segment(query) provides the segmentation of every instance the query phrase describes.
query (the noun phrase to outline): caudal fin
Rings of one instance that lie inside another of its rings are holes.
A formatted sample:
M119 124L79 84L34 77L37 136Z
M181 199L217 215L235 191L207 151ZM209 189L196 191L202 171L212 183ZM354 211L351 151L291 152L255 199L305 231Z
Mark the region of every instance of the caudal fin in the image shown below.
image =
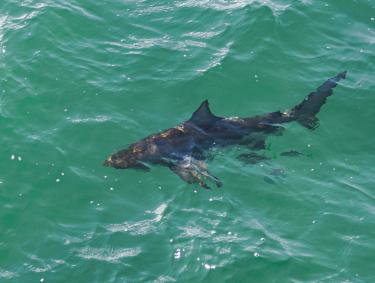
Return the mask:
M316 129L319 125L319 120L315 116L319 111L323 104L325 103L328 96L332 95L334 86L335 88L338 82L342 79L346 78L347 71L344 71L329 79L315 91L309 94L302 102L291 109L290 113L295 119L299 123L307 128L312 129Z

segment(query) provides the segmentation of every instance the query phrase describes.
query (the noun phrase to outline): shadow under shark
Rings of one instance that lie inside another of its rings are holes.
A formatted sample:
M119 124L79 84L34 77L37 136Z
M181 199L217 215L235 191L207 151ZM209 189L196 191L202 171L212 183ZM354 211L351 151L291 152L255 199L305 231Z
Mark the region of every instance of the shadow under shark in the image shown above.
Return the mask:
M133 168L149 170L148 164L159 164L167 167L185 181L191 184L196 183L205 188L209 188L207 181L214 182L219 188L223 183L208 171L207 165L204 161L210 148L215 147L223 147L231 145L243 145L253 150L265 149L266 134L280 134L283 129L281 124L295 121L307 128L313 130L320 126L316 115L328 97L332 94L332 90L341 79L345 79L346 75L345 71L328 80L305 98L302 102L289 110L284 112L278 111L246 118L230 117L220 117L213 114L210 110L208 100L204 101L192 115L190 119L174 127L156 134L151 135L130 145L127 149L122 150L110 156L104 161L104 165L120 169Z

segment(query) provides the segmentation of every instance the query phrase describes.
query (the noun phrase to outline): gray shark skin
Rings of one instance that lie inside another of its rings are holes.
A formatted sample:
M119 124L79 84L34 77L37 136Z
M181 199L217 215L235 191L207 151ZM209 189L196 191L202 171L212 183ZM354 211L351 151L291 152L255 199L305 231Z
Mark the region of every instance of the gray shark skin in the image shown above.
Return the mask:
M246 118L230 117L220 117L212 114L207 100L203 101L199 107L192 115L190 119L174 127L144 138L132 144L126 149L117 152L111 155L105 160L103 165L120 169L131 168L149 170L148 164L156 164L165 166L189 184L196 183L205 188L209 188L207 181L214 182L218 188L222 185L221 181L210 173L204 160L207 159L207 152L213 147L223 147L233 145L242 145L254 150L264 149L267 134L280 135L283 129L282 124L295 121L307 128L313 130L319 126L317 115L328 96L332 95L333 89L341 79L346 79L346 70L329 79L314 91L309 94L303 101L287 111L283 112L278 111Z

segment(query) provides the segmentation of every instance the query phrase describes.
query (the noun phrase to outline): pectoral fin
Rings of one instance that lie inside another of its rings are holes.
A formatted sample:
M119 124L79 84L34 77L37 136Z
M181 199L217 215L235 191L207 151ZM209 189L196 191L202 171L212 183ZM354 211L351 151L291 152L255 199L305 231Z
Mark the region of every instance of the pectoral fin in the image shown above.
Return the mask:
M170 166L171 171L178 175L180 178L190 184L196 183L200 185L201 187L206 189L210 189L210 187L207 183L207 181L211 181L215 183L217 187L221 187L222 183L219 179L211 174L207 169L207 164L202 161L194 159L190 157L186 158Z
M150 167L149 166L142 162L138 162L134 164L133 167L135 169L143 170L146 171L150 171Z

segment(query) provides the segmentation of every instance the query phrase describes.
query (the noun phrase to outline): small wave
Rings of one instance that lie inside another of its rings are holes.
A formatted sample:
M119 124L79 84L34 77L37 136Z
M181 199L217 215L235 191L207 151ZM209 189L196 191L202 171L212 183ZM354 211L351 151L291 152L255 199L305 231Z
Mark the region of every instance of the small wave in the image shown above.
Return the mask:
M6 21L6 17L4 16L0 16L0 46L1 50L0 48L1 53L4 53L4 49L2 49L3 45L4 30L5 28Z
M189 1L180 1L175 5L182 8L187 7L196 7L216 10L221 11L232 10L236 10L241 9L254 4L258 4L266 6L276 12L278 11L282 11L286 9L291 5L285 3L284 5L276 3L270 0L261 0L263 1L255 0L248 0L226 1L220 0L216 1L206 0L191 0Z
M39 267L29 266L29 267L32 272L39 273L44 273L50 270L51 270L51 266L49 265L45 266L47 267Z
M189 37L204 39L209 39L214 37L220 34L222 32L218 31L207 31L205 32L189 32L184 34L184 36Z
M17 16L1 16L0 19L0 43L2 40L3 35L5 29L9 29L18 30L23 28L27 26L31 20L39 15L43 10L46 6L47 5L41 4L31 8L34 10L21 14Z
M132 257L136 256L141 253L141 249L139 248L132 248L116 249L118 250L113 249L93 248L84 248L79 251L79 252L78 256L85 259L93 259L101 261L113 262L117 262L122 258Z
M203 73L221 64L226 57L229 53L230 49L230 47L233 43L234 42L229 42L225 47L221 48L215 53L213 54L212 59L206 66L197 70L199 73Z
M205 48L207 47L207 43L201 41L195 40L176 40L167 35L164 35L160 37L150 37L148 38L131 35L125 39L121 39L120 42L107 42L107 44L111 46L123 48L131 50L137 50L150 49L154 47L159 47L179 51L187 51L189 47L196 47Z
M210 231L200 226L184 226L186 227L182 227L178 228L183 232L176 238L190 238L194 237L194 238L198 237L203 238L210 238L211 236L211 235Z
M177 280L170 276L162 275L158 277L155 281L155 283L159 283L172 282L176 282Z
M29 263L24 263L28 270L29 270L35 273L44 273L53 270L58 267L58 266L63 265L67 262L61 259L46 259L42 258L36 254L28 254Z
M170 41L168 36L157 37L149 38L139 38L135 36L131 35L132 36L129 36L127 40L123 39L122 38L121 43L117 43L113 42L110 44L114 45L118 45L124 48L129 49L147 49L156 46L166 47Z
M155 232L157 228L154 224L160 222L162 218L164 212L167 207L167 203L163 203L153 211L146 213L150 213L155 215L153 218L134 222L127 221L121 224L112 224L107 226L107 230L111 231L112 232L126 232L132 235L143 235Z
M229 233L222 235L218 235L216 236L212 239L214 243L231 243L237 242L237 243L241 242L245 243L245 242L250 240L250 237L242 237L236 234L231 234L233 233L227 234Z
M350 180L346 180L342 178L337 182L344 186L355 191L359 193L363 196L367 197L369 200L373 201L375 200L375 196L366 190L367 189L361 186L362 185L357 184Z
M240 9L252 4L257 1L251 0L247 0L233 1L227 2L229 1L224 1L196 0L192 0L188 1L182 1L177 3L176 6L179 7L191 7L208 8L221 11L224 10L231 10Z
M69 1L65 1L60 3L55 3L52 5L56 8L69 11L70 12L76 13L78 15L82 17L89 18L89 19L102 22L104 20L83 7L83 5L78 5L74 4Z
M0 278L9 279L11 279L17 276L16 273L1 269L0 270Z
M174 39L166 35L159 37L150 37L148 38L131 35L125 39L121 39L120 42L105 42L110 46L128 49L131 50L137 50L150 49L154 47L159 47L172 50L181 51L188 51L190 47L207 48L208 46L206 42L197 40L190 39L182 40ZM213 33L205 32L201 32L200 35L191 32L184 35L186 36L202 39L209 38L209 36L214 36ZM219 50L214 56L226 49L226 48Z
M145 16L152 14L163 13L165 13L173 11L174 9L173 7L164 5L157 5L153 6L147 6L137 9L130 13L130 16L134 17Z
M99 115L98 116L86 118L75 118L69 117L66 119L72 123L93 123L91 122L98 123L105 122L111 120L111 118L107 116L103 116Z
M198 47L203 48L207 47L207 43L201 41L191 40L187 40L183 43L188 47L190 46L194 47Z

